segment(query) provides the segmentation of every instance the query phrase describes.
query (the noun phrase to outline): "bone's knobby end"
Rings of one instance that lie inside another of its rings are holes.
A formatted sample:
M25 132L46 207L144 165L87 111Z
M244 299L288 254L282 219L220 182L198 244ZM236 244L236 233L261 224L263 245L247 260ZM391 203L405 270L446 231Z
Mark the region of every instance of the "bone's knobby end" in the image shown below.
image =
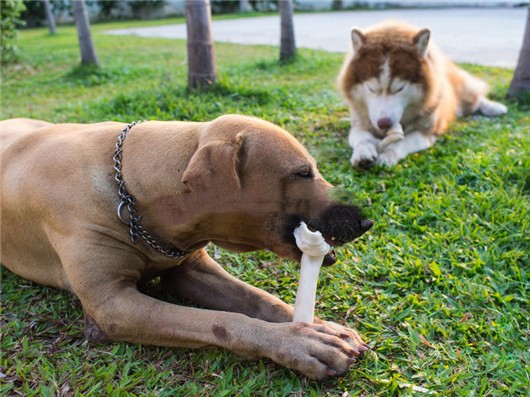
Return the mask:
M378 149L379 152L383 152L390 144L397 142L404 139L404 132L403 128L400 123L397 123L388 130L385 138L380 141Z
M326 242L322 235L319 231L311 232L305 223L306 222L301 222L300 226L295 229L294 232L296 243L299 249L305 254L315 257L325 256L329 252L331 248Z

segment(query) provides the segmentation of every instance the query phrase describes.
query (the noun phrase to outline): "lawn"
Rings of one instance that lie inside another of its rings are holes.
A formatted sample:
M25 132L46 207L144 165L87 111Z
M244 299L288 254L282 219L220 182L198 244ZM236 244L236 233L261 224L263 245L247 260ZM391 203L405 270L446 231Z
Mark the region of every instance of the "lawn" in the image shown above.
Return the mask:
M347 110L335 90L335 79L341 64L342 55L302 49L296 63L280 66L277 47L216 44L219 84L206 94L187 92L186 49L185 41L103 35L102 31L111 25L95 25L92 29L102 70L80 70L77 39L73 27L62 27L54 38L43 29L24 31L19 40L23 61L20 66L2 69L1 118L33 117L55 122L93 122L110 119L124 121L144 119L209 120L226 113L243 113L262 117L287 129L305 144L318 161L323 175L332 183L341 187L376 222L371 231L357 242L338 250L339 263L322 271L318 294L317 315L357 328L373 349L353 366L346 376L316 383L266 360L249 362L219 349L183 350L122 343L90 346L84 339L82 310L76 298L60 291L32 284L2 268L0 395L56 396L419 396L526 396L530 394L530 307L529 300L530 236L530 106L509 103L509 115L499 118L471 117L461 120L432 149L410 156L392 169L376 167L368 171L354 171L349 163ZM298 265L265 252L237 255L211 247L210 252L234 275L293 304L297 283ZM492 84L494 98L501 101L513 72L509 70L463 65Z

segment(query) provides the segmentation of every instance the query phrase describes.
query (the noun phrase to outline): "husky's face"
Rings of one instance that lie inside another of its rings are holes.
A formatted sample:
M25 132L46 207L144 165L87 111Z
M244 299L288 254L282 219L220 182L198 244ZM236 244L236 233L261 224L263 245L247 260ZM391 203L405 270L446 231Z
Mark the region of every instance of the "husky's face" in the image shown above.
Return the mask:
M371 32L363 33L357 29L353 29L351 35L354 54L349 63L343 67L341 84L343 90L350 99L364 107L370 122L375 131L383 133L398 124L407 113L420 105L424 99L429 88L430 70L427 52L430 32L426 29L407 35L400 31L395 32L388 30L377 33Z
M368 113L372 126L376 129L383 132L391 128L395 125L399 123L406 108L411 104L418 102L422 96L422 89L419 84L406 80L394 75L390 67L389 61L387 58L383 63L380 73L377 77L373 77L361 83L360 89L367 106Z

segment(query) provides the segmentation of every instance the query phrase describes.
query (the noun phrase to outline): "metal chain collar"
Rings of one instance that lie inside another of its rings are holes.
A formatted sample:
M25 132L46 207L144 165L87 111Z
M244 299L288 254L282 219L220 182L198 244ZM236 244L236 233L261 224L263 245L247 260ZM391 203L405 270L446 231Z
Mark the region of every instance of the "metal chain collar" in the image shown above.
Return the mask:
M123 143L128 132L136 125L143 121L129 123L122 131L118 138L113 158L114 162L115 178L118 184L118 195L121 200L117 208L117 214L120 221L129 226L129 234L133 243L137 242L140 235L147 245L167 256L174 259L181 258L189 254L189 251L183 251L175 247L171 248L166 248L159 244L156 239L151 236L140 224L141 217L136 206L136 199L133 195L129 194L126 188L122 173L122 163ZM125 205L128 212L128 220L122 216L122 211Z

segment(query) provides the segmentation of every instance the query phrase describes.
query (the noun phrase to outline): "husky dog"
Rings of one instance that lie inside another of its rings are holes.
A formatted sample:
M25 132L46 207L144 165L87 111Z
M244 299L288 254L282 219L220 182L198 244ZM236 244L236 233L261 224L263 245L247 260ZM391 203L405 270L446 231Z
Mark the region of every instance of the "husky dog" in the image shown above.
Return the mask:
M350 108L351 124L349 143L353 150L351 160L352 166L363 167L375 163L389 166L394 165L409 154L428 148L445 132L451 122L458 116L468 115L477 111L487 116L495 116L507 113L506 106L485 98L488 91L487 84L463 70L447 59L430 40L429 29L421 29L399 22L388 21L363 31L353 27L351 32L352 48L347 55L338 79L339 89Z

